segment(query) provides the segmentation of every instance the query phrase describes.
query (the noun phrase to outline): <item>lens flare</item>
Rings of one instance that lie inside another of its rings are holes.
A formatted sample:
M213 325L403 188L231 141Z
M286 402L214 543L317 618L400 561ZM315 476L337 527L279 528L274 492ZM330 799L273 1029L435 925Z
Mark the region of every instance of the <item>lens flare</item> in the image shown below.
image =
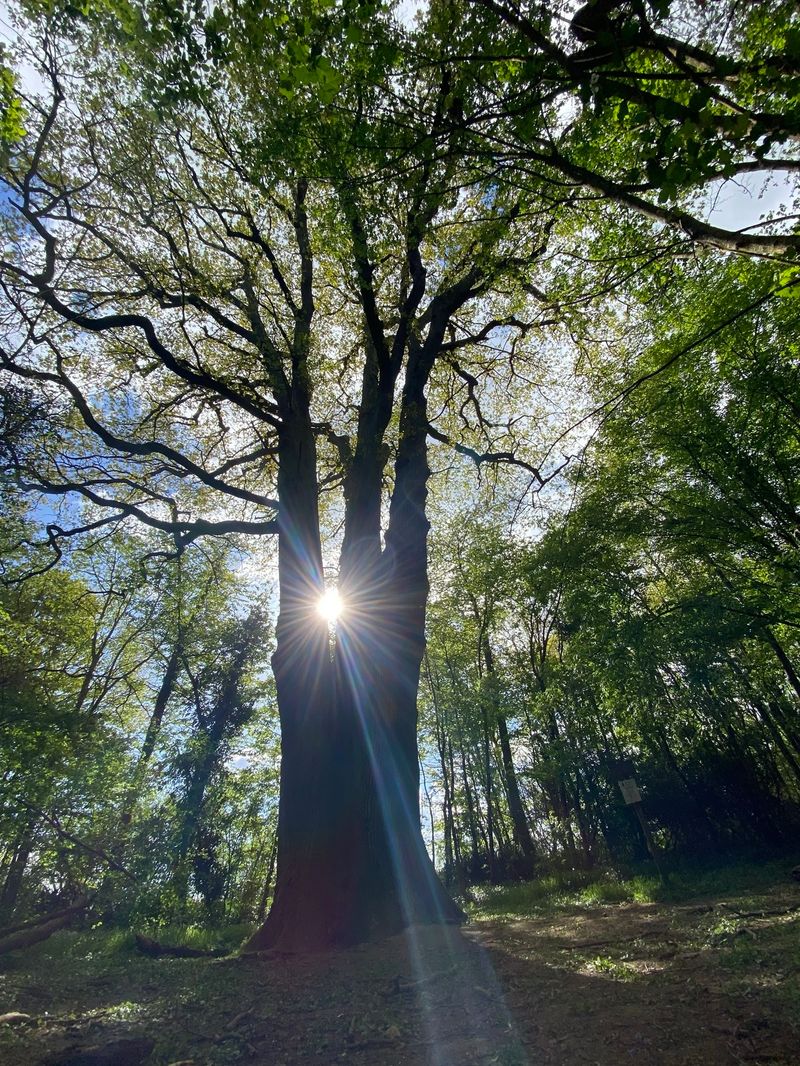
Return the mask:
M317 604L317 610L320 616L330 624L335 623L342 613L344 605L337 589L333 588L326 591Z

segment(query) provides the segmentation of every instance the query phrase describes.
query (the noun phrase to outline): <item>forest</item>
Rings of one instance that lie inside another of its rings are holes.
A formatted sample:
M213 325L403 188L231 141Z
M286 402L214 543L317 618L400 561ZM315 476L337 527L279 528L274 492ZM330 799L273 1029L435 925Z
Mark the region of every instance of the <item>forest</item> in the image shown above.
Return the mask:
M0 825L0 963L59 967L59 952L82 935L196 974L213 999L210 954L246 959L348 958L353 946L406 942L413 966L438 950L403 930L453 938L476 925L458 973L480 966L494 918L578 891L591 903L678 907L708 872L745 867L768 895L739 897L739 919L800 911L800 737L800 14L790 0L550 0L540 3L499 0L22 0L0 12ZM364 1063L581 1062L522 1036L504 1052L460 1044L403 1057L398 1019L370 1036L351 1024L334 1055L325 1042L266 1053L253 1034L235 1047L158 1046L151 1062L332 1062L362 1052ZM644 1051L643 1062L792 1062L787 1047L726 1058L732 1035L715 1050ZM502 951L519 951L526 929L502 926ZM467 984L497 1003L494 971ZM44 1043L16 1047L16 1064L54 1049ZM422 1029L449 1007L421 1000ZM42 1063L105 1063L84 1052ZM781 882L777 910L763 874Z

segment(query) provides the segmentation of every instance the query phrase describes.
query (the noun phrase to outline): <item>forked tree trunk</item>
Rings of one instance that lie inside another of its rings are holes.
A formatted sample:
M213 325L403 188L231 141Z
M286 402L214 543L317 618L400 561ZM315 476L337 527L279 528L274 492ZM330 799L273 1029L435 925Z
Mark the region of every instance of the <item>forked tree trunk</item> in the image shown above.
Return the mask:
M386 547L380 548L381 461L367 448L355 454L355 477L345 488L347 512L340 576L347 611L338 624L335 647L331 648L326 624L316 614L316 601L324 585L319 532L314 440L307 412L296 406L284 430L279 459L279 570L281 606L273 664L281 723L282 756L276 893L269 916L243 950L315 951L390 935L413 923L460 922L464 917L442 888L423 843L420 826L416 699L423 653L427 583L427 521L424 510L428 472L425 445L427 425L422 388L408 372Z

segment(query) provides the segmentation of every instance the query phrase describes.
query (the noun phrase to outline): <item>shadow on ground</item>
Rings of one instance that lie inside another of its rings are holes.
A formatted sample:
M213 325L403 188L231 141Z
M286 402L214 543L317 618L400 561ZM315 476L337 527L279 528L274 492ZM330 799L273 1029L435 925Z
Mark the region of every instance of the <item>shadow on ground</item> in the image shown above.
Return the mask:
M351 1062L356 1066L500 1066L634 1063L670 1066L720 1066L747 1061L796 1066L800 1059L797 1008L797 898L774 893L760 901L761 911L739 913L718 902L687 907L628 904L562 912L548 917L476 923L464 930L419 928L391 940L338 954L296 958L271 955L213 960L146 959L131 953L98 953L103 941L73 933L9 960L0 980L0 1010L31 1015L0 1027L0 1058L6 1066L139 1066L214 1066L238 1062L274 1066Z

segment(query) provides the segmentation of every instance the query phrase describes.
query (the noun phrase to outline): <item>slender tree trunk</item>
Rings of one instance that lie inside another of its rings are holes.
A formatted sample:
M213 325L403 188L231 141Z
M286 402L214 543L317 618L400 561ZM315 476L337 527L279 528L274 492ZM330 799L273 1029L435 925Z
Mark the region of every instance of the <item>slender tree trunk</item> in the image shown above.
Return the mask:
M595 860L594 856L597 832L590 822L588 807L583 804L581 799L584 794L588 797L588 793L583 784L582 772L576 767L575 772L574 806L580 833L584 864L587 869L591 869L594 865Z
M268 865L264 884L259 903L257 915L257 919L260 923L264 921L267 913L267 908L271 893L277 854L277 848L278 844L277 833L274 833L269 853Z
M776 721L779 723L783 733L791 745L796 754L800 756L800 734L797 730L793 721L793 716L790 709L785 706L779 698L775 698L768 700L769 707Z
M14 845L12 855L6 873L0 897L0 917L4 918L13 913L19 894L25 872L33 845L36 822L35 817L30 817L21 830Z
M435 733L443 784L443 800L442 804L444 839L444 874L445 884L453 875L453 817L451 785L446 755L447 732L440 705L439 695L430 665L430 661L426 650L425 657L425 670L434 709Z
M694 804L710 835L710 839L717 845L719 841L719 832L718 828L710 816L703 802L702 797L689 778L683 771L670 745L665 728L660 724L656 724L654 728L658 743L669 766L680 780ZM668 700L672 704L672 696L665 690Z
M423 790L426 800L430 825L430 852L431 860L435 869L436 861L435 828L433 804L427 781L427 777L424 765L420 759L419 761Z
M535 862L535 851L527 819L520 794L517 776L512 754L510 740L506 718L502 713L497 713L497 722L504 776L504 782L508 807L511 818L515 843L523 858L523 872L527 877L532 875ZM482 645L484 660L487 676L494 679L495 667L492 649L488 635L484 630Z
M796 785L800 785L800 766L767 705L753 694L751 699L756 719L764 723L776 746L783 756L795 779Z
M130 824L149 763L160 733L164 714L178 677L181 654L180 644L176 641L166 665L162 680L157 693L147 730L134 771L132 782L125 799L121 820L122 827L126 827Z
M452 740L448 734L446 742L447 746L447 758L449 770L450 789L449 800L450 824L453 855L453 860L459 872L459 878L463 880L464 869L463 864L463 855L459 833L457 829L459 813L456 790L456 782L455 759L453 749Z
M496 867L494 822L493 809L493 790L491 756L491 748L487 708L484 703L482 711L483 735L483 747L484 775L486 795L487 860L489 881L493 884L497 882Z
M467 809L467 819L471 845L471 856L470 867L472 871L477 870L480 859L480 846L478 826L476 814L474 792L470 782L467 767L467 759L462 736L459 737L461 746L460 757L462 776L462 783L464 790Z
M765 631L768 642L772 648L784 671L785 675L796 695L800 698L800 677L786 652L772 630L766 626Z

